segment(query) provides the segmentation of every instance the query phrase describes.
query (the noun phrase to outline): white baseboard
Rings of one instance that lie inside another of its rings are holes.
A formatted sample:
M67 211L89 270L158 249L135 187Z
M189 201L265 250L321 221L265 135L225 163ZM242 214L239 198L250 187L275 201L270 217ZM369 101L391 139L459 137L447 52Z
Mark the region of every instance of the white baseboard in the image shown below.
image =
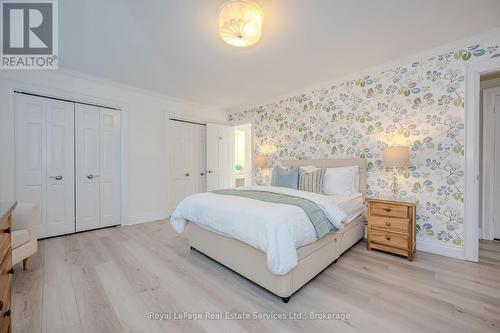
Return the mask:
M417 240L416 247L417 250L454 258L465 260L465 253L464 248L460 247L449 246L427 241Z
M131 225L149 222L155 221L168 218L169 217L166 212L153 212L149 213L131 216L128 218L127 225Z

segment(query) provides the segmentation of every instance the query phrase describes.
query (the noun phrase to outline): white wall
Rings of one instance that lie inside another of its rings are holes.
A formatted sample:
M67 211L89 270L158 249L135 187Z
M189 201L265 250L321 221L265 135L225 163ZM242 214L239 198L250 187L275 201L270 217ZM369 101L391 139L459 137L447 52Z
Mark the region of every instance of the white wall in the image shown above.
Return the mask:
M90 102L102 105L118 107L122 109L124 130L125 208L122 224L129 224L149 221L166 217L166 205L169 188L167 183L166 162L166 137L165 117L172 116L191 120L226 122L226 113L220 110L211 109L189 102L176 100L169 97L74 73L59 71L4 71L0 72L0 200L15 200L14 125L14 113L13 90L20 90L69 99Z

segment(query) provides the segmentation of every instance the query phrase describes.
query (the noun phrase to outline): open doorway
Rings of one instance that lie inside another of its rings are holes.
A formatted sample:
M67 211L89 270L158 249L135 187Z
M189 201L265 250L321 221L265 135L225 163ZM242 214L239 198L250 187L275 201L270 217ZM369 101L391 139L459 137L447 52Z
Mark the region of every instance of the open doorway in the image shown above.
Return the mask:
M235 187L248 186L252 186L252 171L253 167L252 150L252 124L243 124L235 126Z
M481 204L480 219L480 238L484 240L500 240L500 197L500 70L495 72L486 74L480 77L480 117L480 168L481 172L480 183L480 200Z

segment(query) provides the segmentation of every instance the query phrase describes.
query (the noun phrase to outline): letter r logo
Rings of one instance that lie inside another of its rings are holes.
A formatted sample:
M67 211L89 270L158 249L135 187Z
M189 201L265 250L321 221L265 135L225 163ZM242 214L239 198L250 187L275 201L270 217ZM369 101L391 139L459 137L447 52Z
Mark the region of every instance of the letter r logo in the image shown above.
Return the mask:
M53 53L53 3L49 2L12 2L6 1L2 3L2 26L3 54L8 54L17 55L21 54L26 55L40 55Z

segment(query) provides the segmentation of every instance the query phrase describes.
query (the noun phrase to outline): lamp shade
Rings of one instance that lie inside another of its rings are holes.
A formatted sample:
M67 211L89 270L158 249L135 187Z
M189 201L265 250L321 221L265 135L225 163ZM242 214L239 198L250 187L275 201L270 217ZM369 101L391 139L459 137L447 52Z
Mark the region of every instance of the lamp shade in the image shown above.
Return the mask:
M383 165L386 167L407 167L410 165L409 146L392 146L384 149L383 156Z
M266 168L269 166L269 162L268 157L267 155L257 155L255 158L255 162L256 166L262 168Z
M262 27L263 15L261 9L254 3L250 1L240 0L233 0L224 4L221 8L219 15L219 36L228 44L237 47L245 47L250 46L256 43L261 39L262 33Z

